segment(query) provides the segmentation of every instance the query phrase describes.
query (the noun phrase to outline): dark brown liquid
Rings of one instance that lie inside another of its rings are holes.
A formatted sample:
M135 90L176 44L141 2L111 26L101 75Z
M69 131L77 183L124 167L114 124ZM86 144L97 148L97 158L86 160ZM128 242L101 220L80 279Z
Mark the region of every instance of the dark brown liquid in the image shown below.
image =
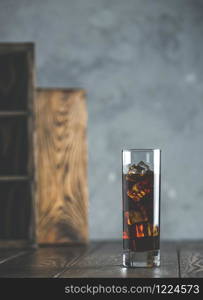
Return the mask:
M140 251L145 251L159 249L159 230L158 226L154 226L153 213L153 195L154 175L153 171L149 170L142 174L133 174L129 171L128 175L123 175L123 245L125 250Z

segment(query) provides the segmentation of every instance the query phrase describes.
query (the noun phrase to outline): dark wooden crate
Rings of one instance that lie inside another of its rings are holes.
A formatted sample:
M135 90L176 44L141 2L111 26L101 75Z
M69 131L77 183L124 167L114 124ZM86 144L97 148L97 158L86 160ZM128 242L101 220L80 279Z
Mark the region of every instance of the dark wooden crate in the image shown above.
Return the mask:
M25 246L34 244L35 240L34 214L35 212L34 198L33 165L33 109L34 87L34 45L31 43L0 43L0 247L9 246Z

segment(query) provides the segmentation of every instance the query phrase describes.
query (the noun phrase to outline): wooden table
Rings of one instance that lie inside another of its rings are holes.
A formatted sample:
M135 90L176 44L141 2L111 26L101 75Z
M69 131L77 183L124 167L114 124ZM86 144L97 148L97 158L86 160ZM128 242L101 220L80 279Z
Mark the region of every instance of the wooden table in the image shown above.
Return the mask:
M16 278L39 277L71 278L76 277L78 278L83 277L104 277L117 278L121 277L142 278L150 277L154 278L181 277L203 277L203 241L166 242L162 242L161 249L161 267L152 269L144 268L129 269L122 267L122 242L115 242L104 241L102 242L93 242L87 247L82 246L42 247L35 250L0 250L0 277L12 277Z

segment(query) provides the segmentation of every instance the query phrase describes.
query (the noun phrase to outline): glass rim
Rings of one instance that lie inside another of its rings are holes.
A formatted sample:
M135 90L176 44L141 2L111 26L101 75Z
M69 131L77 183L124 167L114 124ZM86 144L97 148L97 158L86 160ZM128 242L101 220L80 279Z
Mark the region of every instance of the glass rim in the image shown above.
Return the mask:
M160 151L161 153L161 149L159 148L146 148L140 149L142 148L138 149L140 148L134 149L136 148L132 149L122 149L122 152L135 151L141 151L139 152L144 151L142 152L147 151Z

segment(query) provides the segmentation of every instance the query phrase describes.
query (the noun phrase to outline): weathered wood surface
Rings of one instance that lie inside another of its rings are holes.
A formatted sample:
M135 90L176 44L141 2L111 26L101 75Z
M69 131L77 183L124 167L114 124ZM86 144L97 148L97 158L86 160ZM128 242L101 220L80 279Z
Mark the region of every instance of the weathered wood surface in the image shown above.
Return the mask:
M31 43L0 43L0 145L1 143L0 151L0 247L6 247L6 245L24 246L26 239L29 245L35 240L34 218L35 205L34 203L32 177L33 178L33 122L34 75L34 45ZM19 183L23 180L26 183Z
M180 266L180 276L184 278L190 277L194 278L203 277L203 242L201 241L189 241L179 246Z
M61 274L61 277L71 277L69 278L78 277L100 277L127 278L141 278L154 277L152 278L161 277L178 277L178 260L176 248L175 244L166 243L162 245L161 266L160 268L124 268L122 265L122 244L119 242L101 243L99 247L95 251L89 255L85 256L76 264L71 268L68 268L65 272Z
M74 264L77 259L86 251L85 247L75 247L74 246L70 247L40 248L35 251L31 251L26 254L7 262L0 266L0 277L20 278L41 277L47 277L45 278L54 277L59 277L60 273L64 271L65 268Z
M85 94L83 90L64 89L39 89L37 92L37 98L35 103L36 125L35 148L36 189L37 205L37 239L40 244L82 242L87 242L88 238L88 219L87 212L88 208L87 187L87 147L86 138L87 114L85 98Z
M0 267L1 269L1 264L3 264L22 255L23 255L27 252L22 250L20 251L21 250L9 249L1 249L0 252Z
M9 277L36 277L87 278L107 277L112 278L154 278L189 277L194 278L199 277L203 277L202 271L203 261L203 241L197 243L193 242L181 243L177 249L177 242L162 242L161 247L161 268L124 268L122 265L122 246L121 242L92 242L88 247L76 246L60 246L40 248L36 250L0 250L0 278Z

